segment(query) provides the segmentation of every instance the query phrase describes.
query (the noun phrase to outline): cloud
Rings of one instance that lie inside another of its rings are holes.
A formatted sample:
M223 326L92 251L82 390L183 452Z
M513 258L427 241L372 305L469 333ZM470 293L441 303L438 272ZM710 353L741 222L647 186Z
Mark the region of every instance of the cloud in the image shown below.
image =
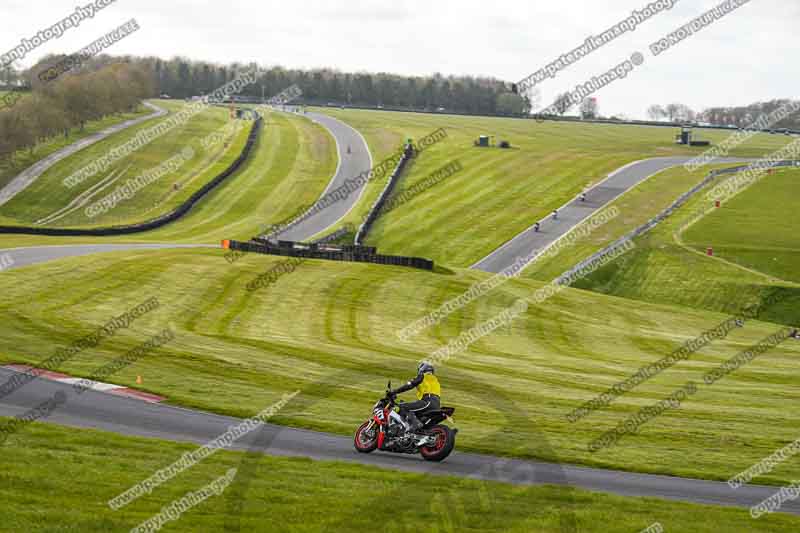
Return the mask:
M247 62L305 68L332 67L347 71L384 71L407 75L426 75L431 73L485 75L509 81L519 81L571 49L654 0L562 0L543 2L516 0L494 3L483 0L352 0L344 3L327 0L297 0L293 2L253 2L249 0L228 0L222 4L205 0L140 0L117 2L60 39L45 45L23 61L27 66L46 53L73 52L134 16L142 30L110 48L109 53L188 57L219 62ZM781 97L797 97L798 71L793 67L798 46L795 34L800 17L800 4L783 0L754 0L657 58L647 54L645 66L597 93L601 113L642 117L650 103L683 102L698 110L713 105L735 105ZM572 66L541 86L544 100L553 99L558 94L615 65L635 51L647 52L648 45L717 4L720 0L680 0L672 10L659 15ZM75 0L3 0L0 17L12 23L4 33L0 48L5 50L75 10Z

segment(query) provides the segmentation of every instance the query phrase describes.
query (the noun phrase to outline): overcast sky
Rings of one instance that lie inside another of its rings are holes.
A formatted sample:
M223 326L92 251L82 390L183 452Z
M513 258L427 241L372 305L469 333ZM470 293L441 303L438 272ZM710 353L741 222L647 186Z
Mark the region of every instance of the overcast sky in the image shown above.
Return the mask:
M91 19L31 52L21 63L28 67L45 53L74 52L133 17L142 29L108 49L108 53L187 57L224 63L236 61L304 68L333 67L345 71L383 71L409 75L446 74L487 75L516 83L593 36L628 17L633 9L641 9L652 0L516 0L496 1L458 0L297 0L291 1L225 0L118 0ZM603 115L621 114L641 119L651 103L682 102L697 110L714 105L741 105L763 100L798 97L800 0L753 0L655 58L647 46L718 4L720 0L678 0L673 8L654 17L541 84L544 103L549 104L557 94L611 68L638 51L644 54L645 63L628 76L599 91L596 95ZM0 19L5 23L0 41L0 54L67 16L90 0L1 0Z

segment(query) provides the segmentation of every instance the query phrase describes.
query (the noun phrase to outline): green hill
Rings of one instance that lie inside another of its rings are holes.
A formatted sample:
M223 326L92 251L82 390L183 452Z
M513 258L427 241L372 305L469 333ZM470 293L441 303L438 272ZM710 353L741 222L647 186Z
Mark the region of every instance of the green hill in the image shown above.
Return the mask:
M770 308L764 316L766 320L789 325L800 325L800 288L797 284L797 251L791 247L797 243L791 209L798 204L791 195L791 187L800 173L796 170L781 170L767 177L735 198L719 210L712 210L709 215L692 225L685 235L686 243L679 237L679 231L698 209L713 203L705 196L724 176L702 191L656 228L635 241L637 249L630 253L626 263L613 264L578 282L575 286L617 296L650 302L667 303L734 314L743 304L755 304L776 289L785 290L790 296L780 304ZM666 172L663 179L687 179L682 168ZM706 255L707 247L714 248L714 258Z
M488 276L464 270L450 275L372 265L309 261L256 292L247 291L247 284L282 260L265 256L247 256L230 265L220 249L106 254L55 262L1 273L0 361L34 363L151 296L158 296L162 307L136 322L134 328L69 361L60 371L83 376L168 326L175 331L176 341L113 377L114 382L133 387L137 374L144 377L144 388L181 405L245 416L299 388L311 401L278 422L350 435L389 380L408 380L419 361L467 329L493 317L519 298L530 297L542 283L530 280L512 280L406 342L398 340L396 331ZM611 449L589 454L587 444L644 406L655 403L690 379L701 380L703 374L777 329L773 324L752 322L639 387L606 408L574 424L564 418L572 409L726 319L726 315L639 302L569 289L530 310L512 324L480 340L439 368L446 403L456 406L461 450L526 455L546 459L648 472L726 479L788 443L785 428L798 425L798 414L785 406L798 398L792 384L800 343L786 342L673 411L669 411ZM486 403L486 387L500 388L515 404L514 411ZM800 474L800 466L789 461L760 482L788 480ZM485 440L488 433L507 426L502 439Z
M462 170L380 218L368 238L368 244L378 246L383 252L428 257L449 265L466 267L479 260L553 210L574 198L587 186L603 179L611 172L633 161L651 157L700 154L703 149L675 145L673 139L675 131L664 127L630 126L547 121L540 124L531 120L471 117L355 110L324 109L327 113L349 124L364 134L376 163L409 138L418 139L442 127L447 131L447 138L429 148L411 165L399 184L397 195L419 183L436 170L454 160L462 162ZM755 135L751 141L731 152L731 156L753 157L774 151L785 143L784 137ZM377 180L369 186L357 208L343 222L359 223L385 184L385 180ZM474 147L473 142L482 134L493 135L496 141L508 140L513 148L509 150ZM717 143L727 137L729 132L703 129L702 136Z
M800 170L780 170L756 183L688 229L683 235L684 242L701 252L705 252L709 246L713 248L715 257L788 281L800 283L800 225L797 220L800 207Z

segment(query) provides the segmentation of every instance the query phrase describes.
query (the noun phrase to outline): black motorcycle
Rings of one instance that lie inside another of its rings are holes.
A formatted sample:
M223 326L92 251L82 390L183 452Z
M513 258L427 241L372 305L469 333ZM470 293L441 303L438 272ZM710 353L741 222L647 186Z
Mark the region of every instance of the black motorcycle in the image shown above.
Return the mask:
M356 450L362 453L369 453L377 449L388 452L414 454L419 453L425 460L438 462L444 460L455 448L455 437L458 431L440 423L451 417L456 409L445 407L418 415L423 428L411 433L408 423L393 409L396 405L396 394L391 392L391 382L388 383L385 397L375 404L371 418L360 426L355 434L354 443Z

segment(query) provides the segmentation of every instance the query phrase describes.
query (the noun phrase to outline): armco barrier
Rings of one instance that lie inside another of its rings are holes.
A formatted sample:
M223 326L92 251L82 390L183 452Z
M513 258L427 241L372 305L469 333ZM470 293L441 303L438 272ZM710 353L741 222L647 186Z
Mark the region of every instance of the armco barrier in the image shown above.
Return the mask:
M746 170L751 165L741 165L743 166L732 167L714 170L715 175L733 173L737 173L741 171ZM790 160L782 160L784 161L779 161L773 164L770 168L779 167L791 167L800 166L800 161Z
M237 158L231 165L193 194L179 206L172 211L155 219L137 224L104 228L94 228L80 229L13 226L0 226L0 234L23 234L57 236L106 236L132 234L153 230L170 223L182 217L190 211L194 205L232 174L237 171L249 156L261 130L262 119L258 118L253 124L244 148Z
M289 257L299 257L311 259L319 259L337 261L370 263L408 267L426 270L433 270L435 262L423 258L413 257L382 255L368 252L372 250L367 247L350 247L334 250L328 250L310 246L306 249L299 249L288 246L279 246L258 241L244 242L231 240L223 241L223 245L230 249L246 252Z
M688 201L687 200L704 188L719 175L736 173L748 169L749 165L738 166L712 170L702 181L683 194L655 217L610 244L579 263L569 270L563 273L556 281L558 284L597 259L607 254L612 250L618 248L624 243L646 233L673 213ZM777 167L797 166L798 161L780 161L773 166Z
M413 146L407 145L401 158L383 190L369 212L364 221L357 231L354 242L358 246L362 244L372 226L379 216L382 209L392 192L407 162L413 156Z

